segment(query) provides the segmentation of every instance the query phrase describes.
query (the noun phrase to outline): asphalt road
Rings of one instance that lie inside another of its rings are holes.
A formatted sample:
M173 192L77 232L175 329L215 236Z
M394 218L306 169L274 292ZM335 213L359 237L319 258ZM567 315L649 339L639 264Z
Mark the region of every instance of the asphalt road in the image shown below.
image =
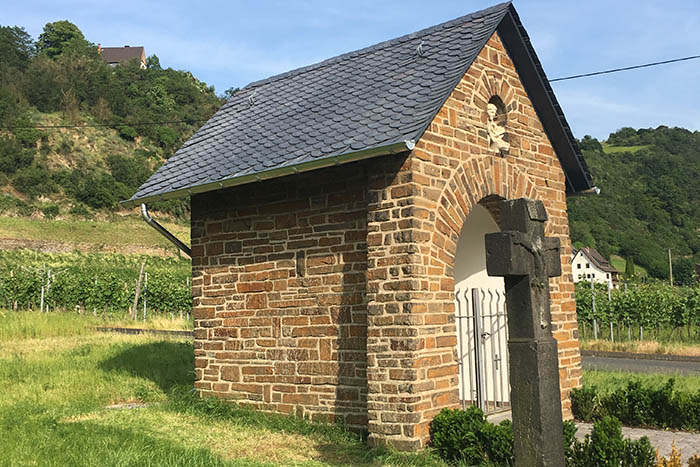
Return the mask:
M700 362L696 361L672 361L658 360L636 359L613 357L589 356L585 354L582 358L582 365L584 369L603 370L612 370L642 373L664 373L686 375L700 376Z

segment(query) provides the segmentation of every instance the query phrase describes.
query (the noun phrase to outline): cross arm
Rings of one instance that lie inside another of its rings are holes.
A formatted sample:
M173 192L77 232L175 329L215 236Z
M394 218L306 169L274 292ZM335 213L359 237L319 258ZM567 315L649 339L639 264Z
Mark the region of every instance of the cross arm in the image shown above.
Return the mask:
M560 249L560 239L555 237L548 238L534 237L528 233L516 231L506 231L487 234L485 238L486 242L486 259L487 273L491 276L518 276L535 275L536 262L541 262L548 277L553 277L561 275Z

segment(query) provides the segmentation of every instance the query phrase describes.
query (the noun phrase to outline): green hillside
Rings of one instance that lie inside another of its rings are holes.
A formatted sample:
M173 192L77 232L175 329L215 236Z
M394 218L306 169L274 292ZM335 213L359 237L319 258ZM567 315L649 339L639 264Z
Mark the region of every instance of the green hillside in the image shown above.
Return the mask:
M618 255L625 258L630 257L645 268L652 277L668 278L668 248L672 251L676 279L689 280L692 275L692 262L700 262L700 132L662 126L655 129L640 129L624 128L612 134L604 145L587 136L580 142L597 186L601 189L601 195L592 197L574 198L569 199L569 215L572 240L576 246L594 246L605 256Z
M76 26L66 20L46 24L42 34L34 41L21 27L0 26L0 214L51 219L56 217L91 218L119 210L118 202L129 197L224 101L215 94L213 88L198 80L190 72L162 68L155 54L147 58L147 69L141 69L137 60L112 68L102 60L95 45L87 40ZM185 200L154 204L153 208L186 220L190 210Z

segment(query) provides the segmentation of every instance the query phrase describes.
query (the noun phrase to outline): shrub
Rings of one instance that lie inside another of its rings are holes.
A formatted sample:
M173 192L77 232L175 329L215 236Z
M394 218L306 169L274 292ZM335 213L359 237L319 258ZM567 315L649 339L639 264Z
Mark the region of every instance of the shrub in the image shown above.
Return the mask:
M152 172L148 162L143 156L131 157L127 157L116 154L107 156L106 161L111 173L115 180L127 186L130 191L134 191L144 182L145 182Z
M39 140L46 136L46 134L34 128L30 128L35 124L27 116L20 118L15 122L15 126L20 127L15 129L13 132L18 141L26 148L34 148Z
M489 462L498 465L508 466L513 465L513 438L512 423L507 420L496 426L486 421L483 413L479 408L472 406L465 410L457 410L443 409L432 421L430 427L430 434L432 444L442 458L449 462L459 462L469 465L488 465Z
M622 437L621 425L620 421L613 417L605 417L599 421L595 423L591 434L586 436L583 441L569 438L570 443L566 450L567 454L567 466L572 467L655 467L655 452L647 437L634 441ZM567 431L565 427L565 440Z
M0 136L0 171L6 174L14 174L17 170L28 166L32 164L35 155L30 151L26 149L14 138L10 136Z
M164 126L157 126L155 129L155 137L156 141L162 148L167 149L171 149L175 146L178 141L178 133L170 127Z
M573 415L578 419L587 421L595 418L595 409L597 405L596 396L597 392L595 386L591 387L584 387L578 388L573 388L570 394Z
M37 165L33 165L17 171L12 180L13 186L20 192L32 197L50 194L55 192L57 188L51 177L50 173L45 167Z
M121 126L119 129L119 136L124 139L128 141L133 141L138 135L137 131L132 127L128 126Z
M478 464L486 457L483 448L483 427L486 422L482 411L476 407L471 406L466 410L455 410L443 409L433 420L430 425L430 434L432 445L441 458L449 462L463 461L468 465Z
M98 175L90 174L84 177L79 183L75 196L77 200L95 209L114 208L120 200L128 198L131 194L128 188L123 184L116 181L111 175L105 174Z
M63 137L60 142L58 147L57 150L60 154L67 155L73 152L75 144L73 140L67 137Z
M59 208L57 205L53 204L47 206L42 209L43 216L47 219L54 219L59 213Z
M472 466L514 466L512 422L505 421L496 426L486 420L482 411L474 406L464 410L443 409L432 421L430 427L431 444L441 458L448 462ZM655 452L646 436L636 441L622 438L621 422L613 417L605 417L595 423L591 434L586 436L583 441L578 441L575 436L577 428L573 421L565 421L563 425L564 451L567 467L606 467L610 466L635 467L655 466Z
M660 388L645 387L637 380L629 381L625 387L617 389L609 393L600 393L596 387L574 389L571 394L573 415L578 419L586 421L595 421L607 416L613 416L630 426L653 426L661 428L666 428L690 430L700 430L700 391L693 393L682 393L674 390L675 380L671 378Z
M88 218L90 217L90 213L86 206L81 203L77 203L73 205L69 211L70 214L76 215L84 218Z

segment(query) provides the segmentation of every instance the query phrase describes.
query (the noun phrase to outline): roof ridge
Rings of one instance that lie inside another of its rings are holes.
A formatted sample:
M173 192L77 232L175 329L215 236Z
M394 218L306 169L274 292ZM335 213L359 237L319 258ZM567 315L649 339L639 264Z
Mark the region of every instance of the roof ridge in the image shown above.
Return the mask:
M512 4L512 0L509 0L481 10L432 26L410 33L374 44L363 48L348 52L329 58L319 62L294 69L256 81L251 82L244 86L241 91L256 88L263 85L283 79L291 75L297 75L328 66L349 58L364 55L391 45L420 37L445 28L451 28L494 12L507 9Z

